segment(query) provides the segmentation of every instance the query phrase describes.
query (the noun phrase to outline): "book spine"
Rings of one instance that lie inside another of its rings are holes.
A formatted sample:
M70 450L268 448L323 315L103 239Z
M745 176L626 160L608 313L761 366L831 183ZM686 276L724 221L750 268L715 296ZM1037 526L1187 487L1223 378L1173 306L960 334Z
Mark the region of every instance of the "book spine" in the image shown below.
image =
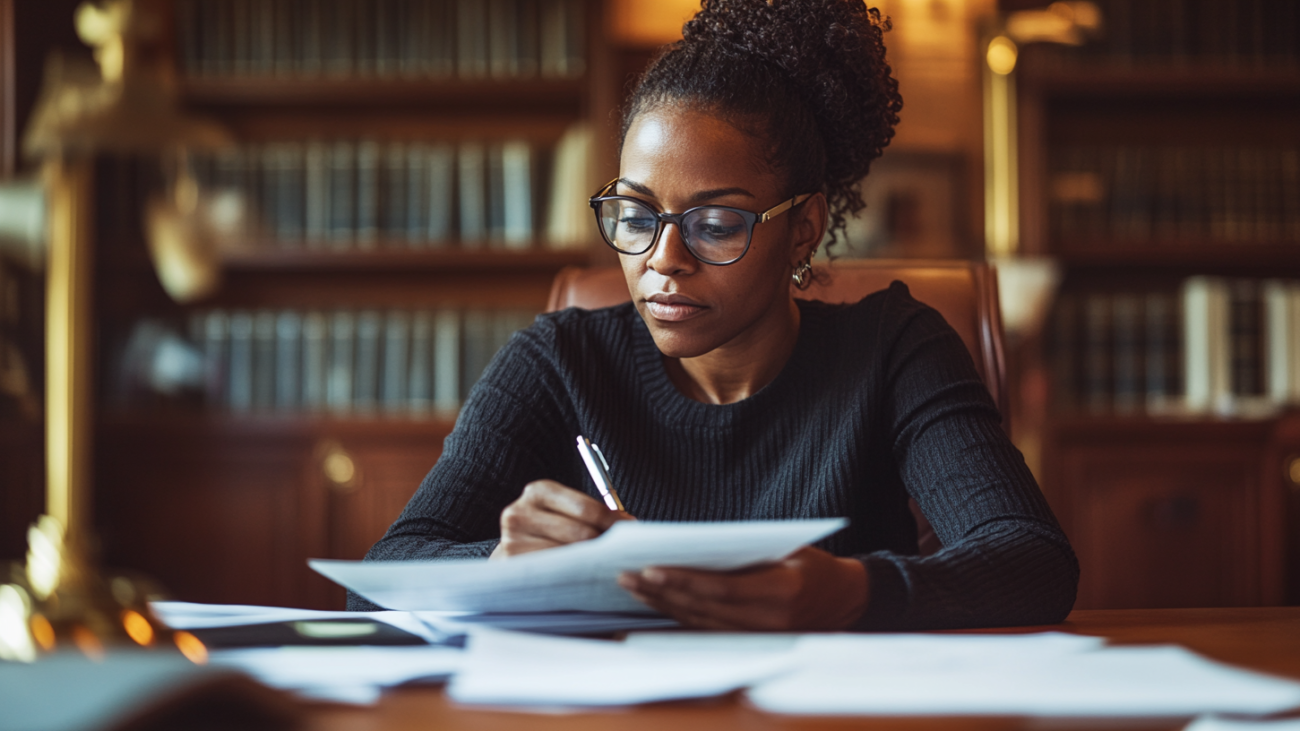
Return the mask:
M275 399L276 365L275 361L276 347L276 315L270 311L259 311L253 317L253 340L252 406L255 411L267 411L274 407Z
M275 410L282 413L299 411L302 406L303 387L301 378L303 371L303 318L295 311L282 311L276 315L275 378Z
M456 71L461 78L470 80L481 79L488 75L488 31L487 4L482 0L459 0L456 4Z
M454 216L457 166L452 146L448 144L437 144L431 148L427 157L427 184L423 186L426 193L422 216L427 223L425 238L430 247L444 246L453 235L455 223ZM481 192L476 204L470 206L472 212L481 211ZM476 185L473 190L482 190Z
M252 314L236 310L229 316L230 354L228 384L228 406L231 411L237 413L248 413L253 407L253 379L254 375L253 336L254 325Z
M446 308L437 311L435 321L433 370L434 380L434 408L441 413L450 413L459 408L461 401L461 377L460 373L461 351L461 330L459 313L455 309Z
M528 249L534 237L533 174L532 150L526 141L516 140L505 143L501 149L503 183L502 187L503 201L503 237L506 248L515 250Z
M333 313L330 324L330 354L328 368L326 400L328 410L334 413L345 414L351 411L353 401L354 357L356 330L354 314L349 311L344 310Z
M477 308L470 308L463 313L462 351L459 396L462 401L467 399L474 385L482 375L494 353L493 344L494 331L492 312Z
M329 324L325 314L318 312L309 312L302 319L302 406L308 413L320 413L328 407L329 358L332 344L329 337Z
M1110 410L1112 393L1111 320L1111 296L1104 292L1090 292L1084 298L1084 368L1083 379L1085 403L1089 412L1102 413Z
M370 414L376 410L379 395L380 355L382 328L382 320L379 312L366 310L359 313L356 318L356 330L355 379L353 390L354 409L360 414Z
M356 165L356 205L355 236L357 247L363 250L370 250L375 248L378 236L378 208L380 148L378 143L372 140L367 140L357 144Z
M381 179L382 190L380 196L383 213L380 224L384 239L390 245L407 238L408 222L407 206L410 200L407 190L409 172L407 147L399 143L391 143L385 148L383 172Z
M1113 333L1113 406L1115 411L1121 413L1134 413L1138 408L1143 390L1142 373L1142 357L1141 307L1139 298L1134 294L1123 293L1114 295L1111 300L1111 310Z
M417 311L411 318L411 331L408 388L409 406L410 413L415 416L426 416L433 407L433 372L434 322L432 313L425 311Z
M319 248L329 239L331 214L329 203L330 195L330 158L329 151L325 144L319 141L312 141L307 144L304 157L305 183L304 205L305 209L305 235L308 247Z
M481 247L487 236L486 166L486 153L483 144L467 142L460 145L457 156L460 241L462 247L471 249Z
M382 385L381 398L383 411L391 415L407 413L410 400L407 390L409 382L408 367L410 360L409 348L411 337L410 317L408 313L400 311L392 311L387 314L384 325L384 347L382 361Z
M349 249L355 236L356 217L355 212L356 197L355 162L356 157L354 145L345 141L337 141L331 147L328 185L329 191L327 205L329 213L329 234L333 249Z

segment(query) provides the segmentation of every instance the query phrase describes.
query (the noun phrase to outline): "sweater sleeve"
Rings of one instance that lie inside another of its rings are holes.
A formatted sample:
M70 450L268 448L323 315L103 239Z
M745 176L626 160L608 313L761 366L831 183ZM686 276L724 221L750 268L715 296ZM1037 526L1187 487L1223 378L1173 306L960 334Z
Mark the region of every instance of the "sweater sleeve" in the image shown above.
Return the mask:
M913 300L897 282L886 302L876 345L884 355L879 386L885 406L878 427L887 435L899 478L933 526L944 548L925 558L880 551L863 557L873 589L869 607L860 624L863 629L928 629L1042 624L1061 622L1073 606L1078 580L1078 564L1073 552L1022 457L1002 428L1000 416L962 340L936 311Z
M571 422L562 379L553 366L553 326L541 322L513 336L493 360L471 392L438 459L395 522L365 556L368 561L486 558L499 542L499 517L503 509L520 495L527 482L545 478L563 480L566 471L561 457L569 454L567 423ZM349 591L348 609L371 610L379 608Z

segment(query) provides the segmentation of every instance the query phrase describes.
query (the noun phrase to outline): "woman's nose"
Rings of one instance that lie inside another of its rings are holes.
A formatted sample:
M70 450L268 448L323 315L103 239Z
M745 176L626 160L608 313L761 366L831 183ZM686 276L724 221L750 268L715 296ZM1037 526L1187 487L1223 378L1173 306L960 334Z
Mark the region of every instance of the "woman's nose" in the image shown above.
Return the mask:
M689 251L681 234L680 226L676 223L665 223L651 251L647 266L658 273L665 276L692 272L700 263Z

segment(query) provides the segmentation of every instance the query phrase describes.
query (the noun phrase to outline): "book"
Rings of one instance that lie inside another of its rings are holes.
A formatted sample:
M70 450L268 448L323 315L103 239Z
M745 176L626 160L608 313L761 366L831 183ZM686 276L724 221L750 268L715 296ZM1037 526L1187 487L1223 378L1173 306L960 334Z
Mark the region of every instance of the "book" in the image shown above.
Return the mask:
M1113 395L1112 400L1114 411L1121 413L1133 413L1143 404L1142 323L1142 302L1137 295L1129 293L1118 293L1111 297L1111 319L1113 331L1112 349L1113 357Z
M330 412L345 414L351 411L353 404L354 361L355 343L355 319L353 313L347 310L334 311L331 317L329 331L330 349L326 385L326 406Z
M332 344L329 339L329 324L325 314L313 311L305 314L302 319L302 408L309 413L323 412L328 406L329 361Z
M364 140L357 145L356 160L356 200L355 237L357 248L364 250L374 249L378 237L380 148L378 143L372 140Z
M331 217L330 204L329 151L324 143L319 140L308 142L305 149L304 164L305 193L304 198L305 222L305 236L309 247L320 248L329 238Z
M444 308L437 311L435 318L433 358L433 393L434 407L438 412L445 413L453 412L460 407L461 399L461 334L460 315L455 309Z
M496 351L495 342L494 317L491 311L479 308L469 308L463 313L462 330L462 349L459 396L462 401L466 399L488 365Z
M502 173L502 238L507 249L517 250L529 248L533 239L533 172L532 149L525 140L512 140L504 143L500 149Z
M294 412L300 410L303 404L303 372L304 368L303 355L303 319L296 311L286 310L276 314L275 375L275 410L281 412Z
M452 236L454 229L454 210L456 167L454 150L450 144L441 143L430 147L427 157L427 184L423 186L425 196L421 211L422 220L427 221L427 228L423 237L428 245L435 248L445 245ZM481 194L471 209L481 211ZM477 189L481 190L481 179Z
M459 207L460 243L463 248L479 248L487 238L488 232L487 169L487 157L484 145L476 142L464 142L459 147L457 154L458 183L457 188ZM433 205L437 202L431 198L431 222Z
M356 317L356 341L353 395L353 409L362 414L371 414L378 406L380 367L381 343L383 323L379 312L372 310L362 310Z
M1181 380L1178 375L1182 360L1180 349L1179 326L1181 321L1177 309L1177 298L1166 292L1149 292L1144 296L1145 374L1145 404L1147 412L1157 414L1169 412L1177 406L1177 395L1181 393Z
M407 207L411 202L407 189L409 181L408 158L408 149L403 143L389 143L384 150L384 161L380 182L382 190L379 197L382 204L382 213L379 224L386 242L391 245L407 238L409 227Z
M1088 292L1084 298L1083 315L1084 338L1082 395L1085 407L1091 412L1102 413L1110 410L1112 397L1111 296L1104 292Z
M411 322L410 315L403 311L395 310L387 313L384 324L384 343L382 359L382 379L381 402L383 411L389 414L402 414L408 411L410 399L407 390L409 384L408 367L410 362ZM425 335L427 345L427 329Z
M456 72L463 79L481 79L488 75L489 68L488 27L487 4L484 0L456 0Z
M1184 281L1181 292L1184 314L1184 358L1185 402L1187 410L1194 413L1231 412L1232 403L1230 347L1228 341L1229 311L1227 282L1217 277L1195 276Z
M253 361L252 384L252 408L258 411L269 411L275 404L276 360L276 342L277 326L275 313L268 310L257 311L253 318Z
M355 209L356 201L355 170L356 157L354 145L347 141L336 141L331 146L330 150L328 174L328 196L326 203L329 219L329 238L334 249L349 249L355 236L356 216Z
M433 314L426 310L414 312L410 320L410 352L408 374L409 378L407 390L409 411L412 415L423 416L433 408L433 368L434 324Z
M202 350L207 370L205 395L207 403L214 406L228 406L228 392L230 359L228 349L230 338L229 319L225 310L215 309L202 314Z
M234 413L245 413L251 410L253 405L253 384L254 370L253 337L254 324L252 315L245 311L235 311L229 315L229 356L227 392L228 396L227 406Z

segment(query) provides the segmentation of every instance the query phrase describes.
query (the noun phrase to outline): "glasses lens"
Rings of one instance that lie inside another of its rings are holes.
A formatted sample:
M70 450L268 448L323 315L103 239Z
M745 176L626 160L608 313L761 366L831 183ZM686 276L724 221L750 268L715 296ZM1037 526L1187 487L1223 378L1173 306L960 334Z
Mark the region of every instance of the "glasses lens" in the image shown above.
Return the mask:
M653 210L630 199L613 199L601 202L599 214L601 228L605 237L617 250L629 253L640 253L650 248L653 244L658 220Z
M737 212L721 208L704 207L691 212L683 221L683 227L687 244L695 255L701 260L714 263L724 263L732 261L743 255L748 244L750 231L746 220Z

